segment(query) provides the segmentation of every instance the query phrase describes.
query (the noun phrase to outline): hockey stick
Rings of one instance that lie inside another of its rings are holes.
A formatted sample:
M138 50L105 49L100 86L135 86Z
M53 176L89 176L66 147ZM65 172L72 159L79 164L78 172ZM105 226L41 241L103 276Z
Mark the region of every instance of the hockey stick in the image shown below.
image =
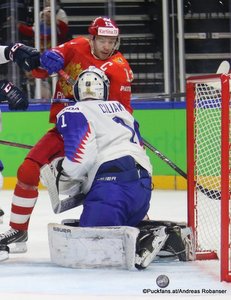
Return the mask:
M187 180L187 174L181 169L176 165L162 153L156 148L147 141L148 140L143 139L143 142L145 146L155 154L162 160L166 163L174 170L184 178ZM211 199L220 200L221 200L221 192L217 190L210 190L206 188L205 188L197 183L196 182L196 187L205 195Z
M230 70L230 63L227 61L222 61L218 68L216 72L216 74L228 74ZM219 82L208 82L210 83L207 83L205 84L213 89L218 90L222 89L221 88L221 83Z
M145 146L155 154L162 160L169 165L169 166L183 177L186 179L187 179L187 174L177 166L169 159L156 148L152 145L145 139L143 137L143 142Z
M43 79L49 76L48 75L48 74L46 70L41 68L37 68L37 69L32 70L32 75L37 78ZM62 69L58 71L58 74L66 80L70 85L74 86L76 82L76 80L75 80ZM51 77L53 76L52 74Z
M174 170L184 178L187 180L187 174L181 169L176 165L162 153L156 148L147 141L148 140L143 139L143 142L145 146L155 154L162 160L166 163ZM203 193L211 199L221 200L221 192L216 190L210 190L202 187L201 185L197 184L197 186L201 191ZM3 140L0 140L0 144L15 147L27 149L31 149L33 146L20 143L7 141ZM63 204L62 204L63 206L65 205ZM70 199L69 200L71 203ZM57 210L59 209L54 209Z
M155 96L158 98L170 98L185 97L186 95L186 93L184 92L181 92L177 93L163 94L159 94Z
M209 197L210 199L221 200L221 191L216 190L212 190L205 188L198 184L196 184L196 185L202 193ZM221 62L216 72L216 74L228 74L230 71L230 63L227 61L225 60ZM216 82L218 83L214 82L216 83L210 83L206 85L208 85L214 89L221 89L220 83Z
M186 179L187 179L187 174L177 166L170 160L147 141L144 139L143 138L144 145L157 155L159 158L165 162L173 169L183 177ZM217 190L212 190L205 188L197 183L196 182L196 187L204 194L211 199L221 200L221 192ZM228 61L222 61L218 68L216 72L216 74L229 73L230 69L230 65ZM217 88L217 83L213 83L215 84L210 84L212 88Z
M170 160L163 154L147 141L148 140L143 139L143 141L144 145L148 148L154 153L162 160L166 162L169 166L177 172L183 177L186 179L187 179L187 174L182 170L178 167ZM2 144L8 146L22 148L26 149L30 149L34 146L15 142L13 142L4 140L0 140L0 144Z
M0 140L0 144L6 145L8 146L22 148L27 149L31 149L33 146L25 144L14 142L4 140Z
M146 141L144 139L144 144L151 150L171 167L186 179L187 179L187 174L178 167L159 151L154 147ZM220 192L215 190L209 190L205 188L204 189L201 185L197 184L197 186L204 194L210 198L215 199L220 199ZM228 72L229 70L229 63L225 61L221 63L217 71L218 72ZM70 77L64 70L62 70L59 72L61 76L63 76L72 86L75 82L75 80Z
M221 62L216 72L216 74L218 74L229 73L230 69L230 63L227 61L225 60ZM162 98L168 98L185 97L186 95L186 93L184 92L180 92L176 93L164 94L159 94L155 97ZM216 88L219 89L219 84L217 83L213 83L215 84L207 84L210 86L216 89Z
M222 61L217 70L216 74L218 74L229 73L230 69L230 63L227 61Z

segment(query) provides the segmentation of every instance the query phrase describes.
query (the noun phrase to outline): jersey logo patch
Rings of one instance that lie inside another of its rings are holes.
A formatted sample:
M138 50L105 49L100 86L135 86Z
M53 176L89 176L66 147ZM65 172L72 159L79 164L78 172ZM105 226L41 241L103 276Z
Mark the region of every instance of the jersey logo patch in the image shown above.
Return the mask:
M117 57L113 59L113 61L120 64L124 64L124 59L123 61L122 57Z

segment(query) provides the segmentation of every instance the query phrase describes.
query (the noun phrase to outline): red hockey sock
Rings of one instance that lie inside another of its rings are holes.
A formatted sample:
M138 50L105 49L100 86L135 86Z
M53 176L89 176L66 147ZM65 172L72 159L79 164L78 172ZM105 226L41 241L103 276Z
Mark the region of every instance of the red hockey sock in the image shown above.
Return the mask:
M29 225L29 220L37 199L38 195L38 188L40 172L40 168L38 164L30 159L26 159L20 167L19 167L17 176L18 180L17 184L15 188L12 203L11 213L10 226L15 229L22 230L27 230Z

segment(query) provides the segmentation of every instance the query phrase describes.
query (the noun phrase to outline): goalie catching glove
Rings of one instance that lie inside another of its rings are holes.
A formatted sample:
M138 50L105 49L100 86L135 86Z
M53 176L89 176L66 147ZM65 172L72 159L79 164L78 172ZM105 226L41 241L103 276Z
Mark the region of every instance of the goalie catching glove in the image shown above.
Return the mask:
M28 107L28 99L26 95L18 88L12 83L6 80L0 80L0 92L1 100L7 100L9 105L9 109L12 110L26 110Z
M17 44L12 44L5 49L5 56L7 60L10 60L17 63L20 68L26 71L30 71L39 67L40 65L40 52L36 49L32 47L30 47L20 43L15 43Z

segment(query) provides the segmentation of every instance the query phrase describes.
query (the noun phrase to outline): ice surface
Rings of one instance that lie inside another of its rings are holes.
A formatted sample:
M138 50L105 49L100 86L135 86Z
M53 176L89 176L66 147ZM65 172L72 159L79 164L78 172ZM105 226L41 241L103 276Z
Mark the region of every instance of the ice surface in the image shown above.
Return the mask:
M47 224L53 222L61 223L64 218L78 218L81 212L81 207L72 210L55 216L52 211L48 196L46 191L41 191L39 198L31 218L28 245L28 252L24 254L11 254L9 260L0 263L0 300L29 299L58 300L71 299L90 300L131 299L135 300L146 299L188 299L218 299L230 297L231 293L231 283L219 282L219 270L217 261L175 262L160 262L152 263L148 269L141 271L135 270L131 271L110 269L93 269L89 270L64 268L50 263L47 235ZM162 220L187 221L186 191L154 191L149 214L151 219ZM5 210L4 223L0 225L0 232L7 230L10 215L11 199L12 191L0 191L0 206ZM169 277L170 283L168 287L161 289L156 285L156 278L163 273ZM212 293L215 289L223 293ZM173 292L178 289L178 294ZM148 293L143 292L148 289Z

